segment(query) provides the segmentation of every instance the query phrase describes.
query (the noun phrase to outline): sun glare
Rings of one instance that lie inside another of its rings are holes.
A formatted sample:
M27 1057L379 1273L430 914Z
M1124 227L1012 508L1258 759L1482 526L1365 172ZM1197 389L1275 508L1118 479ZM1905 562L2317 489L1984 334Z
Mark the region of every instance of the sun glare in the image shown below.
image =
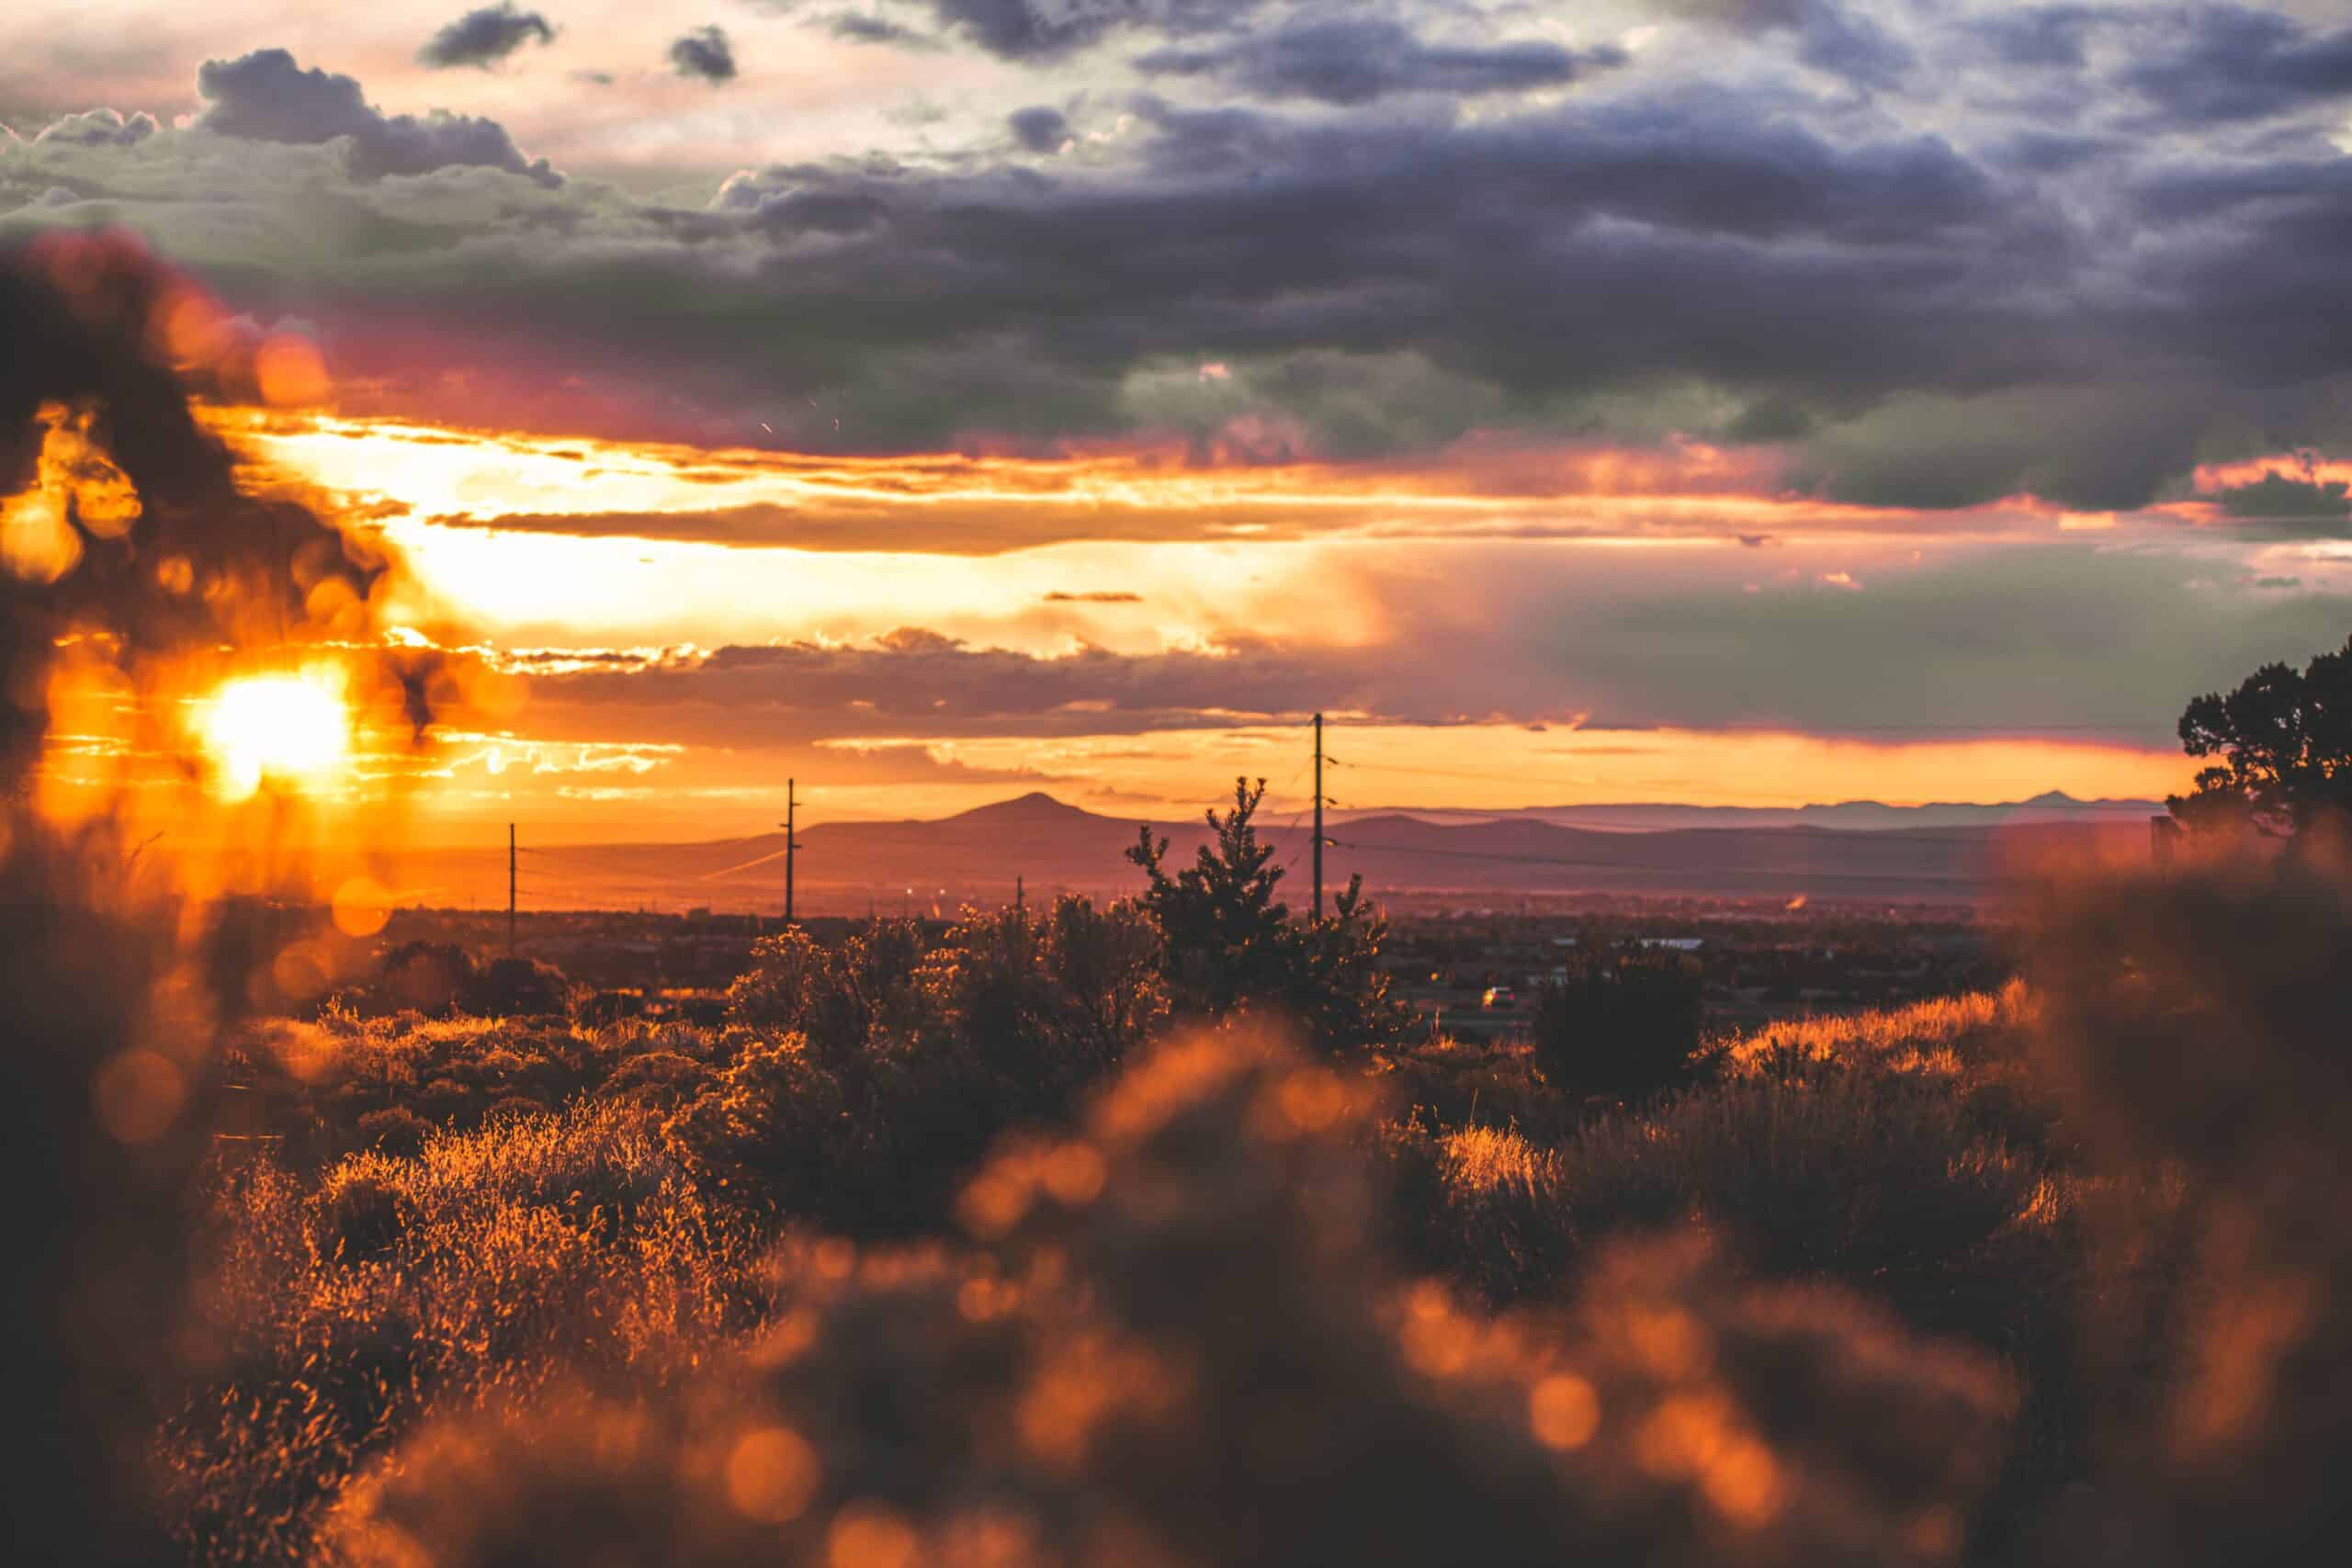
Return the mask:
M201 704L196 725L213 768L216 789L232 801L252 796L266 783L314 789L335 778L350 754L353 719L339 677L332 671L314 671L297 674L248 677L228 682Z

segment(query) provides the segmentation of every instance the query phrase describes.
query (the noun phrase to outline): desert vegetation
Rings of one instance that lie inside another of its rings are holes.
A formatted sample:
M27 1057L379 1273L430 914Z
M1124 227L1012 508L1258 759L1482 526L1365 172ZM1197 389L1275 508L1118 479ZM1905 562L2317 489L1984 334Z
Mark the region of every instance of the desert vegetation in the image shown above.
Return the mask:
M2303 860L2048 893L2020 981L2003 991L1716 1038L1689 1010L1673 964L1627 956L1623 976L1581 976L1521 1044L1340 1039L1282 1021L1301 973L1268 959L1262 989L1204 1000L1151 901L973 913L937 942L888 920L833 948L792 931L766 941L717 1025L329 1005L313 1020L251 1022L224 1063L245 1129L206 1166L187 1366L147 1452L175 1550L201 1562L555 1563L619 1542L643 1562L2270 1562L2329 1529L2334 1345L2351 1284L2324 1221L2296 1211L2335 1152L2346 1089L2326 1032L2352 931L2340 885ZM1233 930L1266 933L1242 799Z

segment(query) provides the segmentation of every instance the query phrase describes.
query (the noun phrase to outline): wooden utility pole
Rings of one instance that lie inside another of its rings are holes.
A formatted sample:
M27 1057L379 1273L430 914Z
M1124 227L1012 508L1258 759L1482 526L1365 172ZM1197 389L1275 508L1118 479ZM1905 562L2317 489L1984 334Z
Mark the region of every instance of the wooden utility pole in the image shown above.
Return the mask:
M516 825L510 820L509 889L507 950L509 957L514 956L516 943L516 892L517 885L516 863Z
M795 880L797 843L797 780L787 780L787 818L785 824L786 841L785 852L786 878L784 921L787 928L795 924Z
M1313 854L1312 864L1314 919L1319 921L1323 916L1324 855L1324 795L1323 774L1324 761L1323 738L1324 716L1318 712L1314 718L1315 754L1314 759Z

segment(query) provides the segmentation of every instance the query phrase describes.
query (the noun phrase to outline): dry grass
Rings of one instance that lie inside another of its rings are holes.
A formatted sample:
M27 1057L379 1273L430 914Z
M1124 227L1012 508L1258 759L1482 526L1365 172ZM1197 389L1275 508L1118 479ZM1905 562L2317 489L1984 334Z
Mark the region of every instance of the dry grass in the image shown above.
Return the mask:
M1997 992L1979 992L1920 1001L1901 1008L1772 1023L1733 1042L1727 1055L1734 1071L1754 1074L1782 1072L1798 1064L1832 1064L1896 1072L1958 1073L2013 1055L2022 1033L2032 1024L2036 1010L2022 983L2013 982Z
M757 1250L741 1226L707 1203L630 1114L586 1106L560 1114L505 1119L472 1133L435 1134L414 1159L356 1154L330 1168L313 1186L267 1165L238 1174L220 1192L215 1216L222 1238L200 1303L213 1371L168 1426L161 1450L179 1535L198 1556L226 1561L301 1554L321 1509L365 1458L397 1439L424 1411L479 1407L526 1398L558 1377L621 1373L660 1381L692 1364L758 1319Z
M1001 1070L963 1033L820 1055L774 1030L337 1024L302 1040L313 1107L372 1105L367 1147L300 1171L257 1166L222 1182L207 1316L211 1371L163 1441L179 1533L198 1556L567 1563L609 1540L683 1563L904 1550L922 1561L1092 1563L1441 1560L1474 1517L1486 1560L1888 1563L2038 1549L2026 1521L2055 1517L2051 1540L2112 1540L2167 1563L2163 1521L2186 1518L2183 1540L2276 1540L2215 1507L2193 1517L2132 1477L2185 1478L2203 1498L2253 1498L2283 1468L2259 1416L2215 1406L2216 1390L2255 1389L2327 1453L2332 1371L2290 1359L2329 1346L2331 1286L2288 1232L2287 1177L2324 1167L2341 1075L2316 1001L2264 1028L2301 1031L2293 1093L2229 1079L2244 1117L2214 1129L2189 1090L2130 1076L2200 1060L2196 1032L2261 1044L2195 987L2084 938L2050 946L2059 1000L2023 989L1771 1028L1729 1044L1718 1079L1635 1109L1560 1096L1519 1052L1433 1044L1344 1070L1305 1066L1226 1038L1162 1052L1123 1075L1083 1125L1004 1145L963 1194L964 1240L865 1252L850 1240L788 1246L763 1270L755 1219L824 1216L867 1247L931 1210L877 1203L877 1193L956 1190ZM2090 1446L2099 1410L2155 1433L2120 1472ZM1636 1236L1680 1231L1703 1247L1619 1260ZM2096 1320L2114 1356L2084 1355L2071 1330L2078 1306ZM2066 1483L2095 1475L2097 1506L2049 1512ZM1991 1417L2023 1389L1996 1481ZM513 1090L559 1091L560 1114L515 1108ZM2140 931L2152 951L2202 926ZM2102 930L2154 916L2103 907Z
M334 1524L336 1549L354 1563L569 1564L628 1542L631 1561L1127 1564L1432 1563L1889 1564L1945 1561L1993 1457L2007 1390L1980 1361L1914 1343L1881 1316L1841 1298L1744 1287L1690 1247L1619 1258L1567 1315L1501 1319L1463 1306L1441 1287L1399 1282L1365 1245L1366 1201L1353 1144L1368 1099L1344 1077L1227 1040L1172 1047L1130 1072L1073 1135L1005 1148L967 1191L967 1245L861 1255L843 1244L801 1248L786 1257L788 1309L758 1348L676 1395L556 1404L516 1416L440 1420L347 1494ZM1515 1178L1507 1148L1472 1140L1459 1160L1507 1184Z

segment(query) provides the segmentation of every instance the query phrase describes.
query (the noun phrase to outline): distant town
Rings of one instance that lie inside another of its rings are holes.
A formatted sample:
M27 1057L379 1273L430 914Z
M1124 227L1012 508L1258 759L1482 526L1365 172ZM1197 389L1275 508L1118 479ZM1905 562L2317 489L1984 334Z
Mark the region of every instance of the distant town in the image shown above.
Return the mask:
M1381 961L1432 1031L1467 1039L1500 1039L1524 1028L1542 986L1562 976L1577 953L1642 944L1681 952L1702 968L1710 1026L1743 1030L1774 1020L1854 1010L1985 988L2006 978L2010 965L2006 929L1973 906L1759 900L1621 897L1529 897L1502 904L1411 895L1385 906L1392 930ZM687 912L523 912L516 917L514 952L550 964L595 994L592 1005L610 1014L666 1013L700 1021L718 1017L720 993L750 964L753 942L782 928L780 916ZM385 953L414 942L452 943L487 956L506 951L505 912L410 909L395 914L378 941ZM869 917L820 916L801 921L820 942L835 942L892 909ZM923 911L917 917L935 936L953 918Z

